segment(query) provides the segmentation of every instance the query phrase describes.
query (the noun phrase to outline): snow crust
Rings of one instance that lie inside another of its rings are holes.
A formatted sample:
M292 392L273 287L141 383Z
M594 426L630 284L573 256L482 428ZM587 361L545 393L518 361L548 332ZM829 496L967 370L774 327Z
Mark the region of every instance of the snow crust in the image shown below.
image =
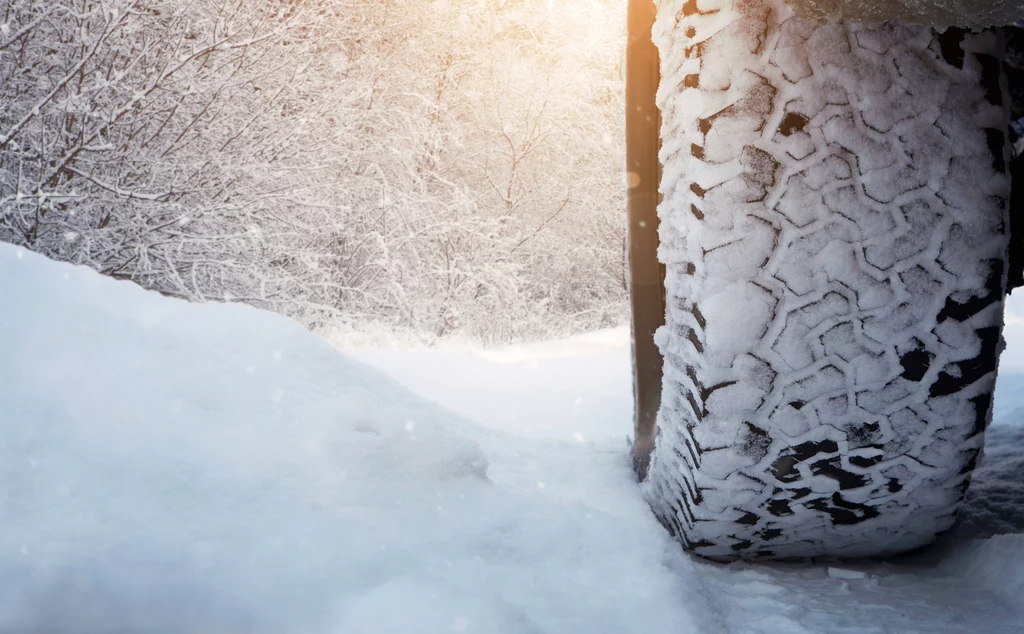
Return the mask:
M1019 0L786 0L797 14L813 22L832 23L844 20L866 23L893 21L939 27L959 26L973 28L1006 25L1024 18L1024 3Z
M304 633L585 632L1019 632L1024 618L1024 526L1024 497L999 497L1024 490L1019 448L1024 445L1024 413L999 412L989 434L988 455L970 492L958 528L924 557L883 563L850 561L792 565L714 564L687 556L654 520L633 481L626 442L632 420L628 333L618 329L571 340L485 352L353 350L377 369L338 353L285 319L238 305L185 305L0 243L0 632ZM1003 373L999 389L1024 389L1024 375ZM1010 347L1003 359L1024 358L1024 351ZM418 397L380 371L401 378Z

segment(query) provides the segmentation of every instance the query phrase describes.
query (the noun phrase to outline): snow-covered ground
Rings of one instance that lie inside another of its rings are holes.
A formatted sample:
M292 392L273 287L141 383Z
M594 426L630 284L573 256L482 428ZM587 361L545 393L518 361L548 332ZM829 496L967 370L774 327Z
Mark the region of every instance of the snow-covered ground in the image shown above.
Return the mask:
M941 545L915 557L886 562L830 562L794 565L713 564L683 554L648 512L630 472L626 440L631 424L629 352L625 330L606 331L564 341L485 352L364 349L342 354L288 321L244 306L189 305L0 244L0 633L218 632L301 633L536 632L1021 632L1024 624L1024 384L1012 365L1024 357L1024 321L1008 323L1008 348L988 451L960 523Z

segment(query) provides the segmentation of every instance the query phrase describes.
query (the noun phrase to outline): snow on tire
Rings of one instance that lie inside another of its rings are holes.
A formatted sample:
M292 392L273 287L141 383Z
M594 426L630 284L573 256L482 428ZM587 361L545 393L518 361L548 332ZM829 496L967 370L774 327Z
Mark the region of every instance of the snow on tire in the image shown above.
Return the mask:
M796 18L782 0L662 0L653 33L662 57L663 180L659 258L667 265L667 320L656 338L666 361L656 447L642 488L657 516L688 550L720 558L884 555L923 546L952 524L983 442L994 388L1006 274L1008 198L1005 85L1000 69L1000 35L893 25L812 25Z

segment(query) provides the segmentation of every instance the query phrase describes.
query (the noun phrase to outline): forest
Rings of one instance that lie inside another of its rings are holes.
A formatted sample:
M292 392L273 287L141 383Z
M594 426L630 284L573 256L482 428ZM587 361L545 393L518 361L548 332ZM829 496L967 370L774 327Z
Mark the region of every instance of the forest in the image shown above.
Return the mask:
M318 333L387 330L427 342L454 335L490 344L564 334L624 322L623 60L626 3L597 0L3 0L0 34L0 239L186 300L243 302L289 316Z

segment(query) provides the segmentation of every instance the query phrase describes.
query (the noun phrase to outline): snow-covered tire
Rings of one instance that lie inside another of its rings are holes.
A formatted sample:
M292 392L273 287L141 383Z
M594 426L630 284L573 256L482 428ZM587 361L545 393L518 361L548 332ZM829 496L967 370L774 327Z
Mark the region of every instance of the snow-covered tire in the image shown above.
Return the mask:
M1007 117L998 34L888 25L812 25L795 18L782 0L661 0L653 34L662 58L662 194L659 258L667 265L667 317L656 339L666 361L656 443L642 488L658 518L688 549L716 558L884 555L921 547L950 526L969 482L990 416L1001 330L1007 254Z

